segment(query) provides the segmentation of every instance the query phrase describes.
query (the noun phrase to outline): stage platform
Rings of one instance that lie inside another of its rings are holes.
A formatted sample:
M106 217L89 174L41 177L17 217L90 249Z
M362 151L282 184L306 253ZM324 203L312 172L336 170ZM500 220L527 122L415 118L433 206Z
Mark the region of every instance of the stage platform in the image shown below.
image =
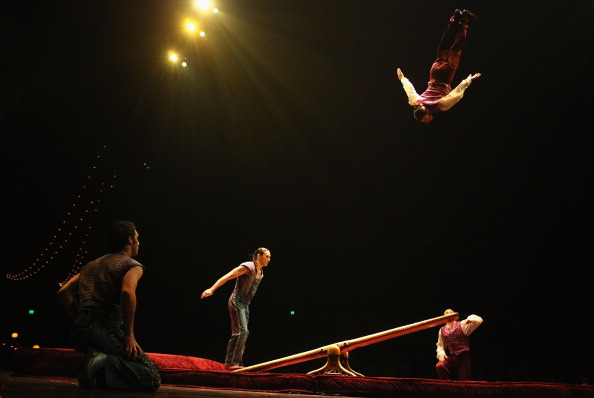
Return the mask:
M149 397L162 398L183 398L187 397L206 398L253 398L257 397L268 398L304 398L329 397L326 395L273 393L256 391L219 390L197 387L187 387L164 385L155 393L103 391L92 391L80 389L76 380L72 379L15 376L7 372L0 372L0 398L79 398L98 397L121 398L145 398ZM345 396L334 396L334 398L350 398Z
M594 386L530 382L447 381L431 379L380 377L362 377L335 375L312 375L296 373L240 373L226 371L221 363L201 358L176 355L147 353L161 372L163 387L155 394L122 392L88 391L78 388L76 376L83 355L70 349L52 348L39 349L19 348L10 353L8 360L9 372L0 373L2 388L0 398L105 396L114 397L129 397L153 395L159 397L184 397L188 396L223 397L247 397L251 396L272 397L286 396L297 397L327 396L344 397L412 397L433 398L456 397L517 397L552 398L583 397L594 398Z

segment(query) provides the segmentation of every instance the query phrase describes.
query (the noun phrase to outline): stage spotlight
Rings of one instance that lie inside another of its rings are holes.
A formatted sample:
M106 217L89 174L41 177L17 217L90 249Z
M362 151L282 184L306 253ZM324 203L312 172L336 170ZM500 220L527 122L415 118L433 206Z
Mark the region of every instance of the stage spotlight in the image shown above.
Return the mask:
M14 339L18 338L19 334L15 332L14 331L11 335L12 338Z
M201 31L200 34L201 37L205 37L206 35L207 34L203 31Z
M196 6L201 9L204 10L208 10L210 7L210 1L208 0L196 0Z
M189 32L193 33L196 29L196 26L194 22L190 21L187 21L189 22L186 22L186 28Z
M169 60L172 62L178 62L179 60L179 58L177 54L171 51L170 51L168 55Z
M187 62L184 61L181 63L182 67L185 67L183 68L187 67Z

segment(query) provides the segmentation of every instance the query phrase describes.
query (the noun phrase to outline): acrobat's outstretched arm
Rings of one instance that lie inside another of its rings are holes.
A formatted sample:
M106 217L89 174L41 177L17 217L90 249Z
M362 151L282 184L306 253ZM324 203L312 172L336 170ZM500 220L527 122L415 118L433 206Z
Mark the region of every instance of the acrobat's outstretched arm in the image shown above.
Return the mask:
M418 104L418 100L419 96L411 82L406 78L400 68L397 68L397 75L407 95L408 99L409 105L414 106Z
M465 90L469 87L473 80L474 80L481 76L480 72L475 74L471 74L465 79L454 89L446 96L442 98L439 102L440 109L443 111L447 111L457 103L463 97Z

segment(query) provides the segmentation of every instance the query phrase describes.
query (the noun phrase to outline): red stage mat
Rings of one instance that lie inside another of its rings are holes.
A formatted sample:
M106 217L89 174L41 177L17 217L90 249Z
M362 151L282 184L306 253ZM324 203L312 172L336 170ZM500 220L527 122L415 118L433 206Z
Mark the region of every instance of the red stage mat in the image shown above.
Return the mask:
M223 389L276 392L320 394L337 394L349 396L380 397L530 397L538 398L556 397L594 397L594 386L529 382L492 382L478 381L462 382L427 379L380 377L360 377L333 375L320 375L269 373L236 373L225 371L222 363L201 358L175 355L148 353L149 356L160 370L163 384ZM23 375L63 378L75 378L83 355L71 349L37 349L19 348L11 354L9 365L12 372Z

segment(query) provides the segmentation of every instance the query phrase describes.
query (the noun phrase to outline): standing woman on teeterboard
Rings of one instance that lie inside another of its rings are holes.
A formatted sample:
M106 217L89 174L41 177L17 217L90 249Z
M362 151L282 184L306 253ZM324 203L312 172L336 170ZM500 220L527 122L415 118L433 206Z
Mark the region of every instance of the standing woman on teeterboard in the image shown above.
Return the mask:
M225 368L228 370L235 370L243 367L242 358L247 338L249 333L248 329L249 315L249 305L256 292L259 285L263 277L263 268L267 266L271 259L271 255L268 249L261 247L256 250L252 255L252 261L242 263L238 266L216 281L214 285L202 293L201 299L211 296L217 289L231 279L236 279L235 287L229 299L228 304L231 320L231 325L232 333L228 344L225 361Z

